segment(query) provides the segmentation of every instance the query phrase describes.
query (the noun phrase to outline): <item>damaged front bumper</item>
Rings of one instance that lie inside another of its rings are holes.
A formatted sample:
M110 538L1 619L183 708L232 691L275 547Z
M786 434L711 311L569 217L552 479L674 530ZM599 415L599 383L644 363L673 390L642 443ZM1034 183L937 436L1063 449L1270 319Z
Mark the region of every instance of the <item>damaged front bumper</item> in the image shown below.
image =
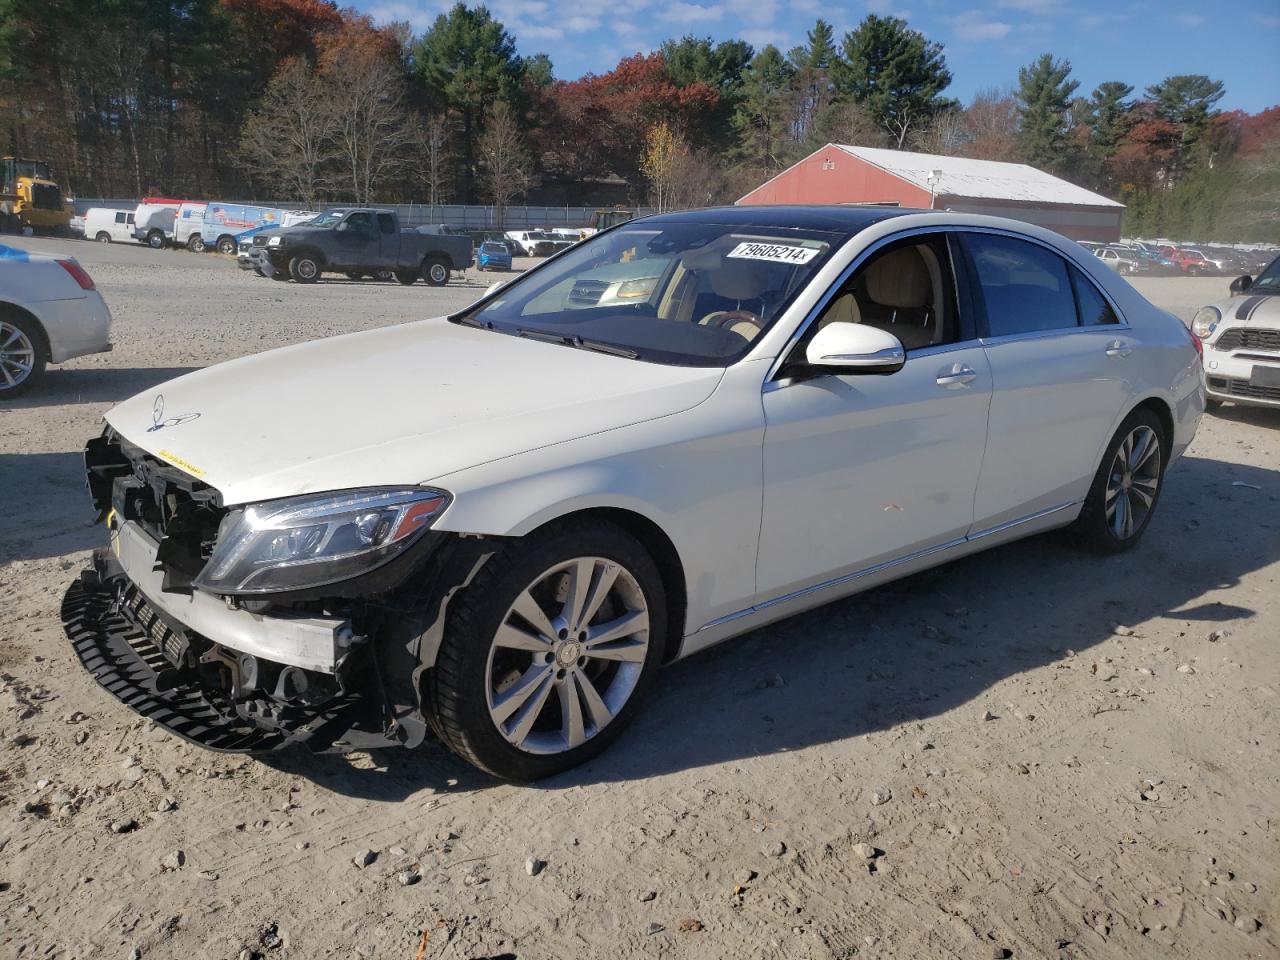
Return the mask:
M216 751L263 753L298 744L317 752L338 752L406 744L407 727L393 719L380 693L376 668L359 638L343 639L350 626L314 620L261 617L243 610L223 609L221 620L201 604L192 605L203 628L213 623L216 641L174 617L166 608L195 598L162 594L132 567L146 556L147 536L126 523L112 549L95 551L93 566L68 588L62 607L63 625L78 657L100 686L120 701L183 739ZM281 639L300 626L311 634L298 642L276 648L273 661L264 657L253 624ZM316 658L317 640L327 630L335 655L328 664ZM216 608L215 598L199 597Z

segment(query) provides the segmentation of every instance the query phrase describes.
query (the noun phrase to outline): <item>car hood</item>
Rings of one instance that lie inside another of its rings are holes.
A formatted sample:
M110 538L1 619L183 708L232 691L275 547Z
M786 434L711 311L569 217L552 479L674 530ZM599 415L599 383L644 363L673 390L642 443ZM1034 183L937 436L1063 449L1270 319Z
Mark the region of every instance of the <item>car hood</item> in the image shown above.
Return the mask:
M1245 293L1211 305L1219 311L1221 316L1220 327L1244 327L1274 329L1280 329L1280 293L1263 293L1255 294Z
M241 358L183 376L125 401L107 412L106 421L124 438L218 489L227 505L360 486L426 483L468 467L690 409L710 396L724 373L721 369L667 366L519 338L435 319L321 340Z

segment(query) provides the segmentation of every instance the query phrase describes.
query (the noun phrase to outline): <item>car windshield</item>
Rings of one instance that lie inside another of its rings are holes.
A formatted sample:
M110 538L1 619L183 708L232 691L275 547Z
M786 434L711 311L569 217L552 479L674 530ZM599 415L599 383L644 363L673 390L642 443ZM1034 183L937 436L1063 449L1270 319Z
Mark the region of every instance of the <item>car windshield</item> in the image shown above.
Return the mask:
M481 245L481 251L488 253L506 253L506 249L505 246L497 243L487 242Z
M345 211L331 211L320 215L309 221L306 225L321 227L331 227L337 224L345 214Z
M667 364L724 367L741 357L820 268L845 235L817 231L657 219L635 222L582 243L501 290L497 296L453 318L454 322Z
M1254 281L1249 291L1280 292L1280 257L1276 257L1270 263Z

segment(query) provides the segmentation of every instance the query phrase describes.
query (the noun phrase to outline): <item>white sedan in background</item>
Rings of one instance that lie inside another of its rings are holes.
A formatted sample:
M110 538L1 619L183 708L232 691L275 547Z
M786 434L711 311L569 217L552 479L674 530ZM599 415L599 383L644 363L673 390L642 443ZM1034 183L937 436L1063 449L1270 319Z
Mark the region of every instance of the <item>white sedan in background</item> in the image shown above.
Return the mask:
M73 258L56 258L0 245L0 402L20 396L38 383L48 363L60 363L78 356L109 351L110 312L88 273Z
M1192 332L1204 341L1208 397L1212 403L1230 402L1243 405L1280 408L1280 260L1278 256L1255 278L1245 275L1232 282L1228 299L1201 308L1193 320Z
M606 230L497 289L457 315L288 347L192 373L117 405L86 452L90 488L111 542L67 593L61 614L76 652L104 689L178 735L219 750L263 751L302 741L323 750L420 743L429 731L473 764L500 777L529 781L593 757L621 733L661 665L791 614L1001 543L1062 526L1108 553L1132 548L1152 521L1167 469L1191 442L1206 402L1198 339L1073 242L1047 230L996 218L875 207L732 207L661 215Z

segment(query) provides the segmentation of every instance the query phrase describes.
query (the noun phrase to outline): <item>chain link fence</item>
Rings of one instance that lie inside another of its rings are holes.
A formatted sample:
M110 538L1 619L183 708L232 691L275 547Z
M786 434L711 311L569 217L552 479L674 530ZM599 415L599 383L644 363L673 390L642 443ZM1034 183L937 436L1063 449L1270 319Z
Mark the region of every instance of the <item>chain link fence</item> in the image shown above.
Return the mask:
M420 204L376 204L376 208L395 210L403 226L414 227L426 224L442 224L469 231L530 229L564 227L574 228L594 225L597 211L604 208L592 206L508 206L502 212L502 223L498 222L496 207L488 205ZM74 201L75 214L82 217L89 208L101 208L133 210L139 201L131 198L79 198ZM302 209L299 203L279 203L267 200L227 201L282 209ZM320 204L319 211L349 207L353 204ZM638 217L656 212L652 207L637 208Z

